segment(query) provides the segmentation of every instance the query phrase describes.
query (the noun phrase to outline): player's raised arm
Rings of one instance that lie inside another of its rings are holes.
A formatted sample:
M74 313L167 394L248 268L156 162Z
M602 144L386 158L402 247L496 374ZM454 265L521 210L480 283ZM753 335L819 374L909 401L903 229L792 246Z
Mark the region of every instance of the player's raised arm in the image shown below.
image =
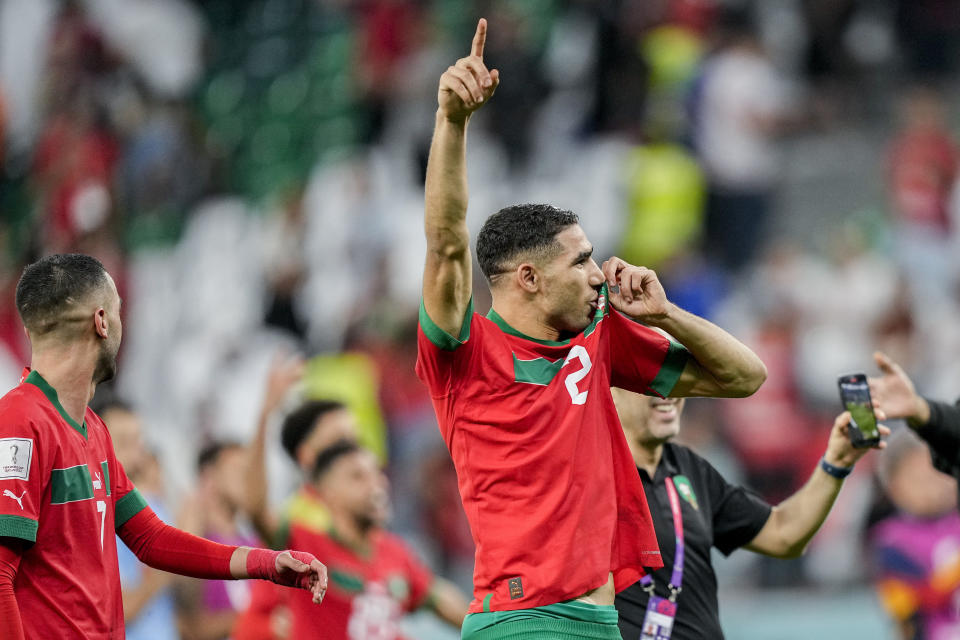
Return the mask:
M436 123L428 160L425 191L425 227L427 250L423 284L423 302L430 319L443 330L454 336L459 334L472 292L469 236L465 220L468 198L465 158L466 127L470 116L492 96L499 82L499 72L488 70L482 61L487 25L484 19L479 20L470 55L459 60L442 74L439 84Z

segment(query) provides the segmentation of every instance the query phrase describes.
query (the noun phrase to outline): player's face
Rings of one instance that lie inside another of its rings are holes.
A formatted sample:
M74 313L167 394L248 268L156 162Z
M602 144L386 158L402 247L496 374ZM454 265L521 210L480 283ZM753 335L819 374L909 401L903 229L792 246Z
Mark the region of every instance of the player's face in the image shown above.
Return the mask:
M111 276L107 274L108 287L106 303L104 307L107 319L108 333L107 338L101 341L100 350L94 372L94 382L98 384L115 378L117 367L116 361L122 338L122 324L120 316L120 309L121 301L115 284Z
M357 441L357 428L354 416L348 409L338 409L326 413L317 420L312 430L297 449L297 455L300 466L305 472L312 468L318 453L339 440Z
M684 404L683 398L659 398L647 396L619 389L612 389L613 397L622 426L628 438L632 441L656 446L671 439L679 433L681 416Z
M362 450L354 453L346 454L337 460L321 480L320 491L331 507L342 509L351 515L361 528L384 527L390 514L389 484L385 475L380 469L374 456L370 451Z
M556 235L556 239L562 248L561 252L545 265L542 270L545 311L550 324L562 333L577 333L586 328L591 322L597 307L599 291L604 281L604 276L592 256L593 248L580 225L571 225Z

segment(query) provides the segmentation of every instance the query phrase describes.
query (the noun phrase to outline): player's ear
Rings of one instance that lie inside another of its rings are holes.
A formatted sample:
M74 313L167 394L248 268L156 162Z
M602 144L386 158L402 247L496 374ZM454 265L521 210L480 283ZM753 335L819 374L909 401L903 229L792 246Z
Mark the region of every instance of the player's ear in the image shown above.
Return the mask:
M94 326L96 334L101 338L105 339L108 337L108 333L111 328L108 325L107 315L105 309L102 307L97 307L94 313Z
M539 289L541 285L541 277L537 269L533 264L527 263L521 263L517 268L515 274L518 283L523 290L528 293L536 293Z

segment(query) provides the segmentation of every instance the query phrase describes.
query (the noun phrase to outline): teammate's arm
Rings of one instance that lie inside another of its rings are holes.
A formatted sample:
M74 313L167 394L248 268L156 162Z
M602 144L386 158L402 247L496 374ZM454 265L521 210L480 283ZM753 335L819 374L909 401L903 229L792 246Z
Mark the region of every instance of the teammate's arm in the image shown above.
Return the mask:
M608 285L611 305L623 313L648 325L662 329L671 335L685 347L691 355L686 364L670 395L676 397L702 396L713 397L742 397L751 395L762 385L767 374L764 364L752 350L718 326L669 302L655 272L644 267L635 267L613 256L602 264L602 270Z
M275 362L269 373L262 406L255 434L249 448L248 459L248 472L245 477L246 511L261 540L273 544L279 525L279 519L275 513L270 510L268 503L268 481L266 465L266 450L267 428L271 414L280 406L290 389L303 378L304 364L301 358L292 360Z
M472 293L470 248L466 219L468 196L465 155L466 130L470 115L489 99L497 87L499 75L496 70L488 71L483 61L487 24L483 18L478 23L470 55L459 60L441 75L438 92L438 109L428 162L425 189L425 229L427 249L423 283L423 301L425 309L432 322L452 336L459 335Z
M780 558L792 558L801 555L828 515L842 486L843 481L828 474L818 465L811 477L801 489L773 509L766 523L746 548L759 553ZM837 467L852 467L870 448L853 448L848 435L850 412L845 412L836 418L830 437L824 459L830 464ZM887 427L879 425L880 433L885 436L891 433ZM884 448L886 443L882 442L875 448ZM885 417L881 412L877 412L880 419Z
M469 603L457 587L449 581L442 578L435 577L431 586L426 605L438 617L445 622L459 629L462 625L468 610Z
M163 523L149 507L145 507L119 527L117 533L140 560L151 567L191 577L210 579L241 579L252 578L265 579L286 586L301 588L311 591L314 602L320 603L327 588L326 568L310 554L297 551L276 551L219 544L193 535Z
M12 640L24 640L24 634L17 601L14 589L14 582L19 567L20 559L26 545L25 541L16 538L0 537L0 638Z

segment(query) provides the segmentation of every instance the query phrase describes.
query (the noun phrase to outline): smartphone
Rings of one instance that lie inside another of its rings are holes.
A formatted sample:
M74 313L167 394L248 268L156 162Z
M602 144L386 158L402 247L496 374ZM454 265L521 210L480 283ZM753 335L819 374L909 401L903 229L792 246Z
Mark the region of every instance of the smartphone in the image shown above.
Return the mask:
M841 376L838 380L839 391L843 407L852 414L848 433L854 447L862 448L876 446L880 441L880 435L865 374L858 373Z

